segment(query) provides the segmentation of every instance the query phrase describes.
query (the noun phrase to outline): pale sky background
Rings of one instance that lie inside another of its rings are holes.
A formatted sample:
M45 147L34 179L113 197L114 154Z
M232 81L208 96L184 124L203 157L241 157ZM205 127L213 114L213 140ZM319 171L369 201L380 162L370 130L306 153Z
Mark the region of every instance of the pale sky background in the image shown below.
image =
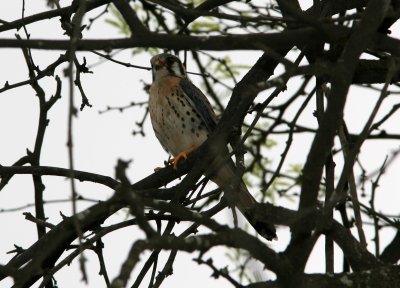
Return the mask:
M82 74L82 84L93 107L84 109L74 121L74 156L76 169L114 177L114 168L118 159L134 159L128 171L131 182L135 182L152 173L154 167L160 166L167 156L158 143L150 127L150 121L146 122L146 137L132 136L132 131L136 128L134 122L142 120L143 110L139 108L128 109L123 113L112 111L101 115L97 112L109 106L123 106L133 102L147 101L142 82L151 83L151 75L149 71L128 68L109 62L93 68L94 74ZM24 155L27 148L33 150L38 114L38 102L33 89L28 85L0 94L0 165L8 166ZM41 160L42 165L68 167L66 146L68 99L67 79L63 78L62 97L49 112L50 123L46 133ZM36 239L36 226L25 220L22 211L34 212L32 207L13 213L0 213L0 226L3 232L0 238L0 264L5 264L13 256L5 253L14 249L13 243L27 249ZM189 283L191 287L232 287L225 279L211 279L212 270L197 264L190 260L198 254L180 253L174 266L174 274L163 281L163 287L180 287ZM129 227L108 235L103 239L105 246L104 254L109 275L112 280L119 271L121 264L134 240L143 237L143 233L134 227ZM357 88L351 90L345 112L345 116L351 132L356 133L360 132L379 94ZM102 278L98 274L99 268L97 258L90 250L84 254L88 258L87 265L90 281L88 286L80 281L81 276L76 261L56 274L59 287L106 287ZM33 202L33 184L30 176L15 176L0 194L0 209L12 208ZM399 191L397 191L400 166L397 160L391 167L392 171L382 177L376 203L378 209L398 216ZM0 49L0 87L7 81L11 84L27 79L28 74L21 50L17 49ZM397 141L368 141L362 151L361 158L368 171L376 170L382 163L386 155L400 146ZM27 26L32 38L58 39L62 33L59 20L55 19ZM46 186L45 199L67 199L70 195L70 186L65 179L58 177L43 177ZM303 163L309 148L310 135L299 135L295 139L286 164ZM79 194L101 201L112 195L112 191L99 185L77 182ZM114 28L99 19L90 30L84 32L85 38L114 38L121 37ZM307 265L307 272L321 272L325 271L322 236ZM0 11L0 19L10 21L20 18L22 1L8 1ZM257 52L242 51L238 52L219 52L214 54L221 56L229 55L238 63L252 65L261 54ZM51 223L56 224L61 220L59 211L71 216L71 204L51 204L46 207L46 215ZM56 60L63 51L45 51L33 50L34 61L42 68ZM132 57L131 51L127 50L117 54L116 59L138 65L148 66L150 57L145 53ZM226 256L227 250L214 248L206 254L212 256L217 267L232 265ZM288 229L278 229L279 240L269 244L279 252L287 246ZM43 11L45 2L41 0L31 0L26 2L26 16ZM315 108L312 100L301 118L311 127L316 125L312 112ZM39 83L45 88L47 100L55 91L55 80L49 77ZM400 133L399 118L397 114L385 124L389 132ZM382 107L377 119L399 101L399 97L389 97ZM285 145L281 140L269 157L276 164ZM77 53L81 62L84 55L89 64L94 64L100 59L92 53ZM297 87L295 82L289 82L288 91L280 95L276 101L285 100ZM121 211L104 223L108 224L126 219L126 212ZM218 220L230 222L231 214L226 210L218 214ZM391 239L393 231L383 230L382 247ZM295 209L298 203L278 200L276 204ZM15 30L0 34L0 38L14 38ZM11 286L12 280L6 279L0 283L0 288ZM340 271L342 257L336 257L336 268ZM196 72L194 63L189 59L188 70ZM74 97L76 105L80 105L80 96L77 90ZM62 78L65 65L55 71ZM79 210L88 207L91 203L79 203ZM199 85L199 77L191 76L192 81ZM373 237L372 231L367 229L367 240ZM335 157L338 166L342 165L341 157ZM136 266L135 273L141 269L142 263ZM393 36L397 38L399 29L395 29ZM267 91L258 98L266 99ZM143 281L143 287L148 286L148 281ZM64 7L70 1L61 1ZM374 246L369 244L370 251L374 251ZM145 259L148 254L144 253L141 259ZM163 267L161 260L158 270ZM361 199L365 204L369 199ZM260 265L254 265L256 271ZM18 34L24 35L21 29ZM91 14L96 15L100 10Z

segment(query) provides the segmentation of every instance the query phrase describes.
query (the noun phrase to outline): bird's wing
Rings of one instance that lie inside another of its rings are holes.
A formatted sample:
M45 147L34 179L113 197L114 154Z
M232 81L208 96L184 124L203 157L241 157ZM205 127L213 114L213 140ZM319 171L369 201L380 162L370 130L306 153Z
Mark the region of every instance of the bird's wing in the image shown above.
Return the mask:
M180 80L180 85L186 97L190 99L194 106L193 108L197 111L204 122L206 127L209 132L212 132L215 128L217 124L217 119L215 113L212 108L205 95L192 83L187 79L184 78Z

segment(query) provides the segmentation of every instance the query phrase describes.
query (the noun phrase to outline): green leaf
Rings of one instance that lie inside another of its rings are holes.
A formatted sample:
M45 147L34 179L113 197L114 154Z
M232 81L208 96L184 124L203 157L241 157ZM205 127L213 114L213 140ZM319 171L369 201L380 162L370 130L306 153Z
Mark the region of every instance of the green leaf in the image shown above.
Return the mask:
M116 28L117 28L119 33L124 35L129 36L131 35L131 32L129 27L122 16L119 12L115 7L114 5L111 5L109 9L110 9L111 15L115 18L113 19L109 19L109 18L105 20L106 23Z
M199 31L203 32L218 31L220 30L220 26L219 23L215 23L199 21L195 21L195 22L191 24L191 30L199 32Z

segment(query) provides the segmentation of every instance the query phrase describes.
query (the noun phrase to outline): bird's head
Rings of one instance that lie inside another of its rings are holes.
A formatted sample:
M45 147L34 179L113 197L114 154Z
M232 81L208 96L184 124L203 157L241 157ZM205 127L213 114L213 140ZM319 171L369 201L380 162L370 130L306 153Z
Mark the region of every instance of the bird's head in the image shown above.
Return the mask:
M187 78L185 69L182 63L179 58L173 55L167 53L163 53L155 56L151 58L150 62L151 62L152 69L153 81L169 75Z

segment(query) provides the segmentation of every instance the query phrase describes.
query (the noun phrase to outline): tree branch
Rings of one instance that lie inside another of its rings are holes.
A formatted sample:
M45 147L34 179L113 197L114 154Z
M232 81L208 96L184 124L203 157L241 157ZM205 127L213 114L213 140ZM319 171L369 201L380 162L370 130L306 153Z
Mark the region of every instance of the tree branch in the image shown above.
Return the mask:
M113 2L115 6L121 14L128 25L132 33L131 37L141 36L149 33L148 29L144 26L140 20L135 12L126 0L115 0L111 1Z

